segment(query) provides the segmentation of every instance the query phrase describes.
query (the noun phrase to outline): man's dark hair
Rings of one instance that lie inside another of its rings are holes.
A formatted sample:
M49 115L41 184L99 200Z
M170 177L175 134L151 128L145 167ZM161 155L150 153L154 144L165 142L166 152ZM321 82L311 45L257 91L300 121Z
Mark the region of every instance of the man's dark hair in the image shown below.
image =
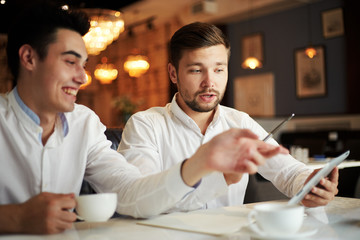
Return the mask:
M85 13L78 11L63 10L60 7L53 5L43 3L41 4L35 4L30 7L28 7L22 11L17 15L13 24L9 27L7 49L7 55L8 65L14 77L14 86L16 83L19 72L19 56L18 52L21 46L28 43L38 54L41 61L47 56L48 45L56 41L56 34L59 29L69 29L77 32L82 36L88 32L90 25L89 20Z
M179 62L182 56L184 50L189 50L201 48L205 47L209 47L221 44L225 46L228 51L229 56L230 54L230 44L227 38L221 30L216 26L211 24L198 22L195 22L184 26L175 32L170 41L169 48L170 57L169 61L177 70Z

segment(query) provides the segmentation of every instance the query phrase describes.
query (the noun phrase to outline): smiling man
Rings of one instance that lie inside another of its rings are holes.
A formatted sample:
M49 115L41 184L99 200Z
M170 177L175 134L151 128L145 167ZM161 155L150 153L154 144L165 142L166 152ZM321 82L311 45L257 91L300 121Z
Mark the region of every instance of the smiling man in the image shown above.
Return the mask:
M171 81L177 85L178 90L171 102L164 107L155 107L148 110L134 114L126 124L118 151L123 154L128 161L137 166L144 175L149 175L165 171L186 158L193 155L196 149L210 141L217 135L234 128L243 129L249 129L262 139L266 136L267 132L245 113L219 104L223 98L228 79L228 62L230 54L230 44L220 29L213 25L205 23L197 22L184 26L174 33L170 42L170 62L167 67ZM203 178L201 183L198 187L179 202L170 211L186 211L203 208L213 208L225 206L242 204L248 181L248 174L216 172ZM312 174L312 170L289 155L277 155L266 161L264 165L259 167L258 172L264 177L269 180L282 192L290 197L297 193ZM324 205L331 201L337 193L338 171L335 169L329 179L323 179L320 187L313 188L312 194L308 194L302 203L307 206L315 206ZM271 144L278 145L272 138ZM188 165L185 161L184 166Z
M13 74L16 85L10 92L0 95L0 233L58 233L70 228L77 217L72 210L76 205L75 196L79 194L84 177L97 192L116 192L118 197L117 213L137 217L146 217L166 212L195 189L203 177L215 171L230 173L256 172L258 165L264 164L265 159L280 153L287 153L286 149L268 144L258 140L250 131L235 129L225 132L202 146L190 156L164 171L150 176L144 177L136 167L128 163L122 155L112 149L104 133L105 127L94 112L82 105L76 104L76 96L81 85L86 81L84 68L88 57L82 36L89 30L89 21L83 14L48 6L42 0L40 6L36 5L19 14L8 35L7 53L9 66Z
M27 79L19 78L15 92L16 96L21 96L21 100L38 116L42 132L41 137L44 145L53 131L54 125L59 113L74 111L76 96L79 89L80 85L86 82L85 74L83 70L87 60L87 52L85 47L82 43L82 38L80 34L72 30L64 29L59 29L56 34L57 40L57 44L50 44L47 50L48 54L44 59L36 53L31 45L25 43L19 50L19 54L26 67L31 73Z

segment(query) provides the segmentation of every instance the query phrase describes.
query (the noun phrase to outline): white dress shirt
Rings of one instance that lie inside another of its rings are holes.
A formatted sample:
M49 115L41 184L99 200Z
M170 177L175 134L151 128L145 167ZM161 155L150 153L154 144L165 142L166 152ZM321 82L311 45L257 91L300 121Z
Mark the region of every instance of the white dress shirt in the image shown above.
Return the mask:
M42 192L65 193L73 192L78 195L84 176L98 192L118 192L118 203L117 212L136 217L145 217L158 214L166 211L194 189L186 185L183 181L180 174L180 161L166 172L144 178L137 168L126 162L122 155L110 148L111 142L107 140L104 134L105 127L94 112L84 106L75 104L74 111L58 115L53 133L44 146L41 141L42 130L38 116L27 107L19 97L16 88L8 94L0 96L0 204L12 204L21 203Z
M224 106L218 106L214 118L203 135L195 122L185 113L181 109L176 102L176 95L171 102L164 107L156 107L134 114L128 121L124 129L118 151L131 163L137 166L144 175L154 174L168 169L194 154L198 147L207 142L217 135L231 128L246 128L251 130L262 139L268 134L262 127L247 114ZM203 208L211 208L242 204L248 182L248 174L244 175L239 183L228 186L225 181L222 173L214 173L202 179L201 183L193 192L189 194L170 211L185 211ZM259 173L274 184L281 192L290 197L297 193L312 170L289 155L280 154L268 160L265 165L259 167ZM269 143L278 144L272 138Z

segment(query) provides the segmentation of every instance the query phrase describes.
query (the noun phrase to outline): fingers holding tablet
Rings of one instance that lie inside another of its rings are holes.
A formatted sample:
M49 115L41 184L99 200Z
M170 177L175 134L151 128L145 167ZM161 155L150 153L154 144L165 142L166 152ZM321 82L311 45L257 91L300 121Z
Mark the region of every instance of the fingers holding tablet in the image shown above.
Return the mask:
M309 207L314 207L327 205L330 201L332 201L337 194L338 192L338 187L337 189L339 172L337 167L335 167L328 176L329 177L322 178L317 186L313 187L311 190L304 198L301 202L304 206ZM312 175L317 173L320 169L316 169Z
M350 151L348 151L333 159L329 162L321 169L314 170L310 175L306 181L304 186L294 197L289 200L288 204L296 204L300 202L305 206L309 207L313 207L325 205L330 202L337 193L338 175L338 170L337 166L349 156Z

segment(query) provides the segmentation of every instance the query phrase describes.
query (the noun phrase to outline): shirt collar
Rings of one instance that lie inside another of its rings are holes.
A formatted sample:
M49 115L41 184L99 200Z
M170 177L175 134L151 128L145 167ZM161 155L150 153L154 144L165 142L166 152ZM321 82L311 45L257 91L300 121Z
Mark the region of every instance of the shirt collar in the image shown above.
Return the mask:
M14 95L17 102L21 108L36 124L40 126L40 119L37 114L32 111L22 100L18 93L17 88L16 86L14 89ZM59 113L58 115L61 121L63 128L63 132L64 138L68 133L69 129L68 122L64 113Z
M26 105L22 100L19 95L17 89L17 87L15 87L14 90L14 95L17 102L23 111L38 125L40 125L40 120L38 116L28 107Z

